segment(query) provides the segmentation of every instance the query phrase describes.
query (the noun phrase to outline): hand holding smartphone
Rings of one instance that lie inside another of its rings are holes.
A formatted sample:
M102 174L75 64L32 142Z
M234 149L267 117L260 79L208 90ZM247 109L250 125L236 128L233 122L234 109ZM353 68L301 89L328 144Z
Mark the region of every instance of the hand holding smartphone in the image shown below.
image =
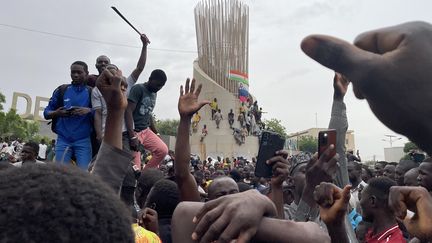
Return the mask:
M261 137L260 144L255 171L255 175L258 177L271 178L273 174L272 170L272 166L267 164L266 161L271 158L275 156L277 151L284 149L285 139L278 134L274 132L270 131L263 131Z
M331 144L334 144L332 145L336 146L336 130L334 129L331 129L327 130L319 132L318 137L318 158L320 158L322 154L326 151ZM336 155L336 149L333 149L330 154L329 153L328 159L330 159Z

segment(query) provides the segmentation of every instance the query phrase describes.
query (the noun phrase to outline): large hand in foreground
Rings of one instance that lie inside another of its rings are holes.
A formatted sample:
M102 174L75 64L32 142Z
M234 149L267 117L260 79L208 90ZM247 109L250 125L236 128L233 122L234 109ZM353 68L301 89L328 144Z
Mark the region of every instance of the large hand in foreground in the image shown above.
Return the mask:
M412 22L364 33L358 37L353 45L345 41L328 36L314 35L307 37L302 41L301 48L309 56L321 64L346 76L353 84L355 95L359 98L366 98L375 116L391 129L406 136L426 151L432 154L432 144L430 140L432 133L432 85L432 41L432 25L422 22Z
M317 203L320 207L320 216L322 220L327 224L325 225L343 224L348 208L349 201L350 197L350 192L351 186L347 185L343 190L331 183L323 182L318 186L317 186L314 192L314 198Z
M190 79L188 78L185 85L185 90L183 90L183 84L180 88L180 95L178 103L178 107L179 113L182 118L190 118L205 105L210 103L210 102L206 100L202 101L198 101L198 98L201 91L202 85L203 84L199 84L197 89L195 91L195 79L192 79L192 83L190 85Z
M112 69L105 69L102 73L97 80L97 86L101 93L106 103L109 110L125 110L127 106L127 99L125 94L122 90L121 86L123 77L122 76L121 71Z
M404 223L409 233L414 236L422 240L427 241L432 240L432 197L426 189L422 187L404 187L394 186L390 188L389 201L388 199L389 205L394 211L396 216L400 218ZM407 209L415 213L413 217L406 219Z
M263 216L271 216L276 215L276 209L273 203L267 197L262 195L257 190L250 190L245 192L225 196L208 202L203 206L194 219L196 226L192 238L201 242L211 242L215 240L219 242L230 242L236 238L238 243L248 242L255 234Z

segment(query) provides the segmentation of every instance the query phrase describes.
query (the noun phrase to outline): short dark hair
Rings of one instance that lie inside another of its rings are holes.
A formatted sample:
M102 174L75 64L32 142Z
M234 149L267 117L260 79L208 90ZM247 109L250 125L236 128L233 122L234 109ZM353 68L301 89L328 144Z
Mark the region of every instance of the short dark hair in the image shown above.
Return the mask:
M232 179L236 182L238 182L242 180L242 176L238 170L236 169L234 169L230 171L229 174Z
M164 71L159 69L156 69L152 71L150 75L149 80L155 80L165 82L167 81L167 77Z
M253 189L251 187L251 186L246 183L242 182L237 182L237 184L239 188L239 192L242 192Z
M124 205L111 189L96 176L92 176L74 167L55 164L47 164L42 166L30 165L20 168L12 168L0 172L0 210L2 214L0 221L2 228L0 232L0 239L10 242L85 242L89 241L96 242L134 242L134 236L131 226L131 219ZM19 198L20 200L11 200L11 198Z
M395 181L387 177L382 176L382 177L373 178L368 181L368 186L367 186L369 193L369 194L373 195L387 206L387 202L389 194L390 188L397 185Z
M150 207L154 204L159 218L171 218L174 211L176 207L180 201L180 195L179 190L176 183L170 180L162 179L155 183L151 190L151 192L148 196L145 207Z
M362 169L362 165L359 163L354 161L350 161L347 163L350 163L354 165L355 170L361 170Z
M26 146L27 146L32 148L37 155L39 151L39 146L36 142L32 141L28 141L28 142L23 145Z
M419 164L411 160L401 160L397 166L402 168L406 172L411 169L414 168L419 167Z
M85 62L81 61L76 61L71 64L72 65L79 65L83 67L85 72L88 72L88 66Z
M160 170L156 169L146 169L148 170L143 170L140 176L137 181L137 187L141 192L140 198L136 198L139 206L142 207L145 203L146 198L151 189L156 182L164 178L163 174Z

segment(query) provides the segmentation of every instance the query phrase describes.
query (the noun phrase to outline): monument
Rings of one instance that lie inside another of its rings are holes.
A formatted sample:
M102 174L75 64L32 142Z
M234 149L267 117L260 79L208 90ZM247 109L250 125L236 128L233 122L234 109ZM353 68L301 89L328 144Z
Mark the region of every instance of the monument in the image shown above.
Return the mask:
M203 0L195 6L195 22L197 39L198 59L193 62L193 75L198 84L203 84L201 98L213 101L215 97L223 118L218 129L215 122L212 118L212 112L209 106L204 107L200 112L201 119L191 136L191 152L198 155L203 159L210 157L216 158L218 155L222 158L242 156L249 159L257 155L258 149L258 136L247 136L240 145L233 135L235 129L242 129L237 119L242 103L253 102L252 96L248 92L249 83L248 74L248 59L249 25L248 6L237 0ZM228 114L232 108L234 115L233 130L228 122ZM206 125L208 132L207 137L202 135L203 126Z

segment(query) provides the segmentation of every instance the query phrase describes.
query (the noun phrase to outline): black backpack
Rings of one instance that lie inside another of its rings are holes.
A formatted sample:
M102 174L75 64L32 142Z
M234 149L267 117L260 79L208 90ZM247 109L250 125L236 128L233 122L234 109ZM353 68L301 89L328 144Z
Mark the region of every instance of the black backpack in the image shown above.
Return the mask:
M58 107L63 107L64 105L64 100L63 98L65 93L67 89L71 84L63 84L56 88L57 89L53 92L57 95L56 96L58 103ZM55 118L51 118L53 119L47 124L51 124L51 128L52 132L56 133L55 128L56 130L56 124L58 119L56 116ZM86 86L87 89L89 94L89 98L91 98L92 89L90 86Z

